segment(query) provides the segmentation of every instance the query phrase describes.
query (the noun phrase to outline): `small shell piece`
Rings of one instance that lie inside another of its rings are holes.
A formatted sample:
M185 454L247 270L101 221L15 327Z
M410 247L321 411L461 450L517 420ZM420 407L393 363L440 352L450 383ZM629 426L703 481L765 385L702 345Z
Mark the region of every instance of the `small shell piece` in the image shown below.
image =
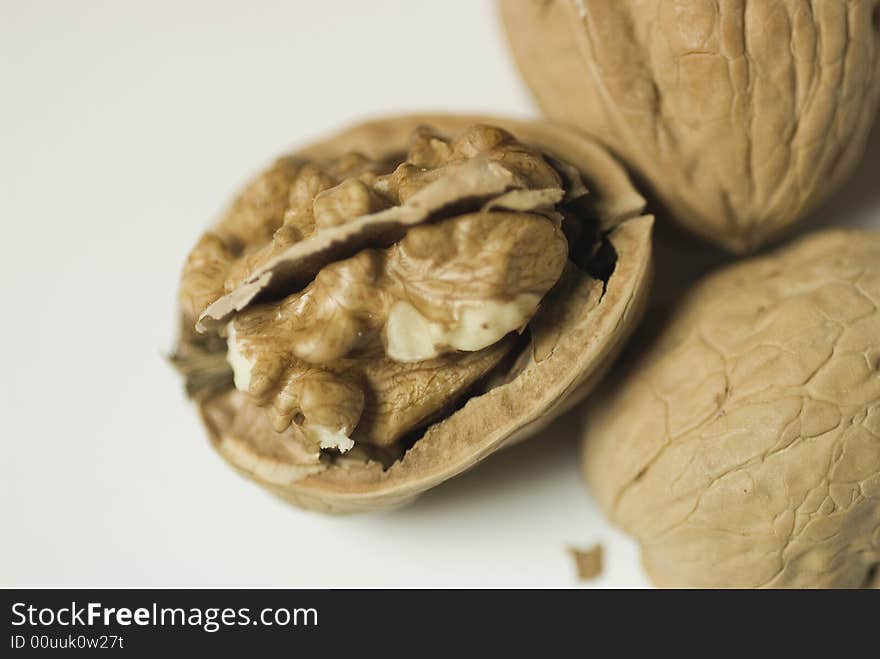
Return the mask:
M569 548L569 552L575 563L578 578L584 581L593 579L601 575L603 568L603 556L604 552L602 544L598 544L587 549Z
M512 50L520 70L547 117L579 127L597 137L647 184L673 217L694 232L735 252L746 252L773 238L819 205L847 179L861 158L880 100L880 7L876 0L780 0L776 1L640 0L501 0L501 11Z
M641 354L632 355L625 368L589 405L583 459L589 485L611 519L641 542L643 563L658 585L696 587L860 587L880 562L880 233L837 230L814 234L774 254L735 265L705 279L672 310L671 320Z

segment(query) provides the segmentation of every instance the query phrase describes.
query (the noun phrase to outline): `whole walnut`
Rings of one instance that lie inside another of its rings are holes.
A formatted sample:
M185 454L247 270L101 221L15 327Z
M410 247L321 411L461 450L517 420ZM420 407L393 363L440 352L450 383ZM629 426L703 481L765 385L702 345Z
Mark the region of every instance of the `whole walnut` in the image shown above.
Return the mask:
M477 463L498 448L528 436L586 395L608 368L642 314L650 277L652 217L642 215L644 203L617 162L595 143L569 129L549 124L477 117L407 116L366 122L283 157L247 185L228 210L197 242L184 265L179 297L183 330L174 361L184 374L216 451L240 472L294 504L329 512L350 512L399 505Z
M664 328L616 369L621 379L603 385L601 395L591 399L586 419L583 465L589 485L610 519L639 540L645 570L658 585L684 587L858 587L868 585L880 564L880 233L855 230L833 230L813 234L776 253L729 267L703 280L670 311Z
M748 252L787 228L823 201L845 181L861 158L880 98L880 3L876 0L792 0L748 2L741 0L501 0L502 15L517 64L547 117L580 127L601 140L643 180L672 217L699 235L734 252Z

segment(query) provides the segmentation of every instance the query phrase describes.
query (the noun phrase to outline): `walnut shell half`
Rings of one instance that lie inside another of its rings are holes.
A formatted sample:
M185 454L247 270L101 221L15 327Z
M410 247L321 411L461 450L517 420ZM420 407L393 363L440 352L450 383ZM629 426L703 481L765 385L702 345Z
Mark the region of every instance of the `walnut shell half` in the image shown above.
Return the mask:
M846 180L861 157L880 99L880 2L874 0L719 2L702 0L501 0L502 16L517 65L547 116L591 132L645 181L674 218L694 232L735 252L748 252L778 234L812 210Z
M619 381L608 383L589 406L582 464L592 490L611 520L638 539L647 572L658 585L682 587L861 587L880 564L880 233L854 230L836 230L812 234L779 252L729 267L700 282L671 312L670 321L641 353L627 357L618 367Z
M609 366L642 315L650 279L652 218L642 214L644 203L619 165L600 147L569 129L544 123L461 116L405 116L362 123L282 159L252 183L194 249L186 265L180 295L184 328L176 357L215 448L235 469L293 504L326 512L355 512L400 505L482 460L496 449L530 435L586 395ZM496 299L514 299L515 312L491 316ZM218 359L241 365L233 376ZM463 319L477 318L462 333Z

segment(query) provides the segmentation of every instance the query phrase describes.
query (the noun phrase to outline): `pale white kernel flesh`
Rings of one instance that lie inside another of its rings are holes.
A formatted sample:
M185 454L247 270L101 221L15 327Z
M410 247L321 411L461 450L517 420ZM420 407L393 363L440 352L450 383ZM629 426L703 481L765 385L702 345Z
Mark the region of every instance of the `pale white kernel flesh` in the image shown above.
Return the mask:
M244 355L242 351L236 335L234 323L230 322L227 326L227 351L226 360L233 371L233 378L236 389L246 393L250 386L253 363Z
M391 307L385 327L385 349L388 357L399 362L416 362L435 358L447 350L477 351L492 345L512 331L521 329L534 314L540 301L540 296L533 294L521 294L512 300L504 302L485 301L475 305L462 305L458 311L456 322L451 325L432 321L424 316L410 302L398 301Z
M355 442L342 431L318 425L303 425L302 430L308 438L319 443L321 449L338 449L342 454L354 447Z

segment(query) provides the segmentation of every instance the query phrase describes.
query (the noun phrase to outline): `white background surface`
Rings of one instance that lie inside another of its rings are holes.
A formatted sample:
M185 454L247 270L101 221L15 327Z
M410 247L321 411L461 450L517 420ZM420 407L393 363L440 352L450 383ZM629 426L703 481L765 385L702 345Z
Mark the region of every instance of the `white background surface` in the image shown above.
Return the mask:
M0 0L0 221L2 225L0 356L6 376L0 380L0 523L0 585L251 585L306 586L421 585L578 585L566 547L604 543L606 561L598 586L646 586L634 545L603 522L580 481L576 463L576 419L569 414L530 442L495 455L476 469L436 489L401 511L331 519L287 507L231 472L211 450L177 378L161 357L173 343L175 290L186 251L243 181L280 152L367 115L427 109L530 115L536 112L508 59L491 2L451 1L106 2ZM877 131L870 160L821 215L871 225L879 220Z

